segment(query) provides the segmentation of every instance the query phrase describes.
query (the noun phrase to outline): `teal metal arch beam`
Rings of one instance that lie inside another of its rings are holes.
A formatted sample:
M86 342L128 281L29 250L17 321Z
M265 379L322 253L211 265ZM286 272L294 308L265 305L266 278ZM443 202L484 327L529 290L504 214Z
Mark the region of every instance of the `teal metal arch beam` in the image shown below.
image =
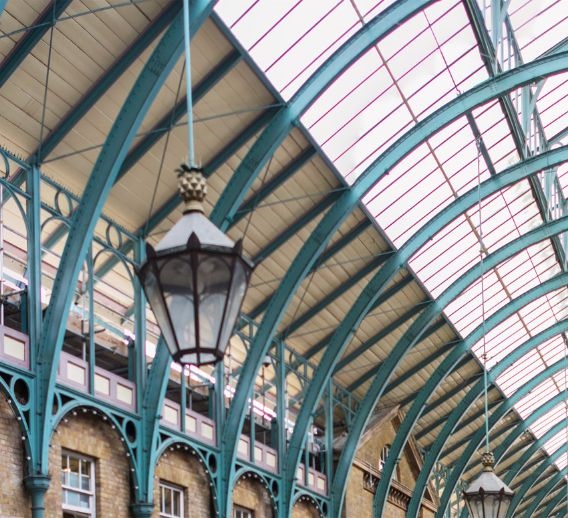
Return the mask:
M419 432L415 432L413 436L418 442L437 428L445 423L452 413L450 411L423 428ZM464 425L467 426L466 422L470 424L479 418L483 412L474 413L469 420L464 421ZM470 386L474 381L478 380L480 376L470 378L464 385L464 389ZM501 403L501 400L489 401L489 408L490 410ZM422 419L427 414L423 410L421 417ZM495 387L489 386L489 390L491 390Z
M356 33L344 44L310 77L285 108L281 109L250 150L223 193L211 216L211 220L223 229L227 227L235 212L265 163L292 128L292 124L343 71L360 56L407 19L432 4L435 0L400 0L379 14ZM237 390L227 417L226 426L227 433L223 440L223 450L226 466L224 476L226 483L230 480L236 453L236 448L244 420L244 409L250 396L254 380L264 355L272 340L276 326L287 306L292 294L296 291L306 273L313 265L347 213L339 218L323 218L324 223L329 219L337 223L326 229L325 234L316 238L320 231L313 233L305 253L312 258L297 266L295 262L287 276L293 279L284 292L272 298L250 350L238 383ZM341 197L343 203L336 203L333 209L343 213L342 206L346 202L346 208L354 208L358 203L358 197L348 190ZM328 227L320 222L317 228Z
M308 272L308 275L330 260L334 255L344 248L350 243L356 239L366 230L372 225L371 221L367 218L360 222L355 228L327 248L321 256L319 261L313 265L312 269ZM249 314L250 318L255 319L267 309L271 297L269 297L256 306Z
M155 37L155 31L161 32L166 24L181 10L182 2L173 2L168 9L153 25L151 33L144 40L145 45L139 44L135 56L129 55L126 64L121 62L110 68L108 72L99 81L102 86L95 85L96 94L91 93L92 89L87 93L79 104L73 111L50 135L41 147L42 156L46 156L65 136L70 131L74 125L110 86ZM115 181L116 184L170 129L172 125L177 123L187 113L187 104L185 97L176 106L160 119L137 143L128 153L121 166ZM241 54L237 52L231 52L202 79L193 89L191 94L195 105L242 59ZM60 225L44 241L43 247L50 249L67 234L67 227ZM166 20L153 27L161 18ZM130 252L125 244L126 253ZM37 161L41 161L41 156Z
M541 437L535 440L527 449L518 460L513 463L507 470L503 477L503 479L506 484L510 484L513 480L525 466L534 455L544 448L544 445L557 434L566 429L568 425L568 419L562 419Z
M484 379L480 379L450 414L443 428L437 436L426 455L419 475L416 481L414 492L408 507L407 516L413 516L417 513L432 471L441 454L446 443L454 432L462 418L484 392ZM494 366L488 373L488 382L494 384L499 376L515 362L544 342L568 330L568 319L557 323L536 335L511 352ZM412 429L420 415L420 411L429 396L429 387L423 392L428 392L427 397L422 397L422 392L418 395L415 403L407 414L398 432L391 449L393 461L401 455L402 449L408 440ZM533 386L527 382L521 389L500 404L494 415L502 415L511 409L513 404L527 393L527 386ZM448 366L453 360L448 357L448 363L443 362L432 376L439 379L440 373L444 373ZM382 475L386 481L390 471L386 465ZM387 491L390 484L390 479L385 484ZM377 505L377 510L382 513L382 506ZM563 223L568 227L568 217ZM467 443L472 438L466 438Z
M379 157L358 179L350 191L345 192L340 198L333 209L328 212L303 247L272 300L258 330L257 337L262 345L270 342L275 328L294 292L300 284L305 272L313 263L327 241L335 232L343 220L355 208L359 198L401 158L410 152L430 134L444 127L464 113L510 90L533 80L535 75L548 74L553 69L558 73L567 68L566 58L568 54L547 57L501 75L484 83L461 95L417 125ZM368 310L369 301L380 292L400 268L413 255L407 253L413 249L418 239L415 234L405 245L404 253L400 250L398 254L382 268L378 276L371 280L362 296L339 327L337 336L347 340L362 317L362 312ZM294 433L298 432L295 443L293 438L291 444L291 454L298 462L304 436L299 433L300 428L297 423ZM319 379L313 394L317 400L324 380ZM243 378L241 374L241 381L247 380L245 387L251 387L254 375ZM264 350L259 354L250 355L259 365ZM338 338L336 342L339 346L334 353L341 352L342 340ZM288 471L287 477L290 483L294 484L292 472ZM472 202L477 200L479 193L471 192ZM320 364L322 376L330 375L323 370L324 360ZM330 366L336 360L330 352L329 361ZM302 427L307 426L307 422L300 419ZM504 177L502 173L494 178L498 180ZM430 235L436 233L435 228ZM255 350L254 343L251 350ZM247 367L245 363L244 373Z
M262 355L272 339L275 327L285 310L293 294L301 283L307 270L311 267L327 242L342 222L358 203L359 198L394 164L423 141L429 134L444 127L464 113L514 88L532 81L537 76L558 73L566 68L565 55L561 54L557 56L547 57L504 74L481 85L462 95L418 125L394 145L365 172L360 177L352 189L342 194L335 206L322 220L298 256L269 306L257 333L255 341L260 345L251 347L251 351L240 378L241 390L237 390L237 395L229 412L230 435L227 439L226 453L234 460L237 437L234 431L242 429L240 416L248 398L248 394L261 361ZM397 271L399 265L393 264L393 270Z
M297 120L341 73L378 42L405 21L437 0L399 0L381 12L369 21L341 46L311 75L290 100L287 105L280 110L249 151L225 189L211 216L211 220L224 230L228 228L237 210L263 166L291 130Z
M561 483L565 483L564 479L568 473L568 467L566 467L560 471L551 479L549 483L545 486L534 496L533 501L529 508L526 510L525 515L527 518L531 518L534 514L540 505L543 500L554 490L557 485Z
M558 495L554 496L550 502L545 509L542 515L539 515L543 518L549 518L552 514L555 509L567 496L565 489L560 486L558 491ZM566 513L564 511L564 516Z
M139 446L137 450L137 469L138 489L136 493L137 502L149 502L153 501L154 470L158 459L157 455L158 449L158 437L160 421L156 416L160 416L167 387L171 362L171 356L161 336L157 346L156 351L144 389L143 404L139 412L141 419L139 433Z
M292 483L308 424L304 419L311 414L320 397L324 386L337 361L351 337L353 330L357 328L373 303L400 268L429 239L467 209L483 198L542 169L542 165L548 162L549 156L539 163L529 161L521 162L484 182L477 188L472 189L449 205L416 232L367 284L360 296L340 324L319 364L301 409L290 443L289 454L290 462L287 466L287 475ZM380 381L372 384L375 399L369 413L374 409L374 402L380 397L394 370L407 351L418 341L425 329L451 300L458 296L468 284L478 277L480 269L474 267L443 293L437 301L428 303L422 313L405 334L377 372L375 379ZM342 482L338 489L343 491L346 471L341 472ZM560 162L568 160L567 147ZM501 254L493 255L493 260L499 260L503 253L501 250Z
M377 299L374 304L372 310L377 308L399 292L414 280L412 276L408 275L399 281L399 282L383 292ZM325 336L304 353L303 356L307 361L327 347L333 335L332 331ZM383 329L361 344L359 351L364 351L371 347L385 336L386 329ZM393 330L400 326L405 320L398 319L387 326L389 329ZM403 315L403 317L414 311L414 307ZM352 361L351 357L348 361Z
M0 65L0 90L15 71L29 54L35 46L50 29L70 4L72 0L52 0L33 23L32 26L18 42L4 59Z
M524 450L528 448L531 443L527 442L528 443L524 443L520 440L518 444L512 448L506 453L501 462L505 462L509 459L517 455Z
M333 290L320 301L305 312L293 321L280 332L280 337L284 338L291 335L335 300L346 292L372 272L378 268L386 261L390 254L386 253L371 260L360 269Z
M535 486L540 479L545 475L548 468L553 467L553 463L566 453L568 446L566 443L561 447L559 448L551 455L542 460L539 466L535 468L529 476L525 479L520 488L515 489L515 493L508 512L506 516L510 517L515 515L514 514L519 505L523 500L528 491Z
M262 202L265 198L276 190L288 180L299 170L317 155L316 149L311 145L304 150L272 178L265 183L259 190L248 198L241 206L236 213L233 220L233 224L236 224L251 212L253 212Z
M322 220L303 247L268 306L256 337L262 337L261 346L270 342L278 322L297 288L314 263L321 250L343 221L358 203L358 199L395 164L425 140L429 134L434 133L470 110L510 90L531 82L536 76L559 73L567 68L566 59L568 52L557 55L549 56L502 74L498 77L487 81L456 98L414 127L374 162L358 179L350 191L346 191ZM254 375L258 370L263 353L250 355L258 365L251 366L251 372L247 374L245 386L251 387ZM398 269L410 256L402 258L396 257L389 263L394 275ZM390 279L385 275L385 284ZM264 326L268 328L265 333Z
M333 191L317 203L306 212L298 218L287 228L270 241L260 252L253 257L254 264L259 264L276 251L281 246L326 210L336 201L340 193L337 191Z
M7 0L0 0L0 16L1 16L4 10L6 5L7 5Z
M442 517L458 481L462 475L468 462L483 442L485 437L485 428L481 427L477 432L453 467L439 504L437 517ZM530 380L530 382L502 404L489 418L489 426L491 430L506 413L512 409L514 403L520 399L520 394L526 395L530 390L547 379L552 375L566 367L566 362L562 359ZM495 456L497 463L514 441L537 419L563 401L564 394L560 393L544 403L539 407L526 419L519 424L495 450Z
M103 147L91 174L72 224L53 286L51 299L46 312L38 352L38 378L36 384L38 407L34 417L36 421L36 437L35 446L41 454L41 462L35 467L37 472L45 474L47 469L49 430L44 425L49 418L60 352L74 290L86 251L90 243L95 225L121 165L141 123L152 102L181 55L183 50L182 17L180 13L174 20L156 47L140 74L120 111ZM212 1L198 0L191 5L191 34L195 33L210 13L214 5Z
M381 364L378 364L363 375L355 382L349 386L349 390L354 390L358 388L367 381L375 376ZM385 395L401 384L404 380L414 369L414 366L413 368L391 382L385 389ZM438 331L440 329L448 325L448 321L440 321L432 325L428 329L423 335L423 339L427 338ZM429 358L435 359L449 350L453 344L453 342L448 342L438 350L439 354L433 353ZM462 364L467 364L472 358L464 358L456 365L455 370L461 368ZM431 410L430 406L426 408L425 413L427 413Z
M448 456L452 454L471 441L472 437L475 437L475 432L465 437L464 437L449 445L442 451L441 456L444 457ZM515 422L509 422L502 427L497 430L495 434L502 435L511 431L515 426ZM466 467L466 469L470 467L473 464L470 462ZM490 432L490 441L494 440ZM495 412L499 412L500 406Z
M361 403L339 461L333 487L333 498L342 500L344 487L350 467L351 461L356 449L359 438L370 415L381 393L385 383L384 377L388 379L406 349L406 345L402 340L397 344L398 350L394 350L384 363L385 368L380 370ZM540 285L526 292L503 307L486 320L486 329L491 329L496 325L500 323L530 302L545 294L558 288L568 278L568 274L561 274ZM480 339L483 333L483 327L479 326L465 339L459 342L448 356L443 360L444 370L438 368L433 376L431 376L423 392L429 397L444 377L463 356L468 353L470 347ZM487 257L499 264L499 257L494 253ZM499 250L504 256L508 255L506 250L504 246ZM413 339L413 334L409 334L409 338ZM435 302L430 306L436 306ZM428 313L427 309L423 314Z

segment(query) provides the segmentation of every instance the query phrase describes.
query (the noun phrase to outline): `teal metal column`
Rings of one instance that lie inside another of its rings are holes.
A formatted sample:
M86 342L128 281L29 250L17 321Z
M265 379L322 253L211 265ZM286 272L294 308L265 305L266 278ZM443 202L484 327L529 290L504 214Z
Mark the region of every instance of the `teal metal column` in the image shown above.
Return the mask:
M131 509L132 513L135 518L151 518L153 513L154 508L154 504L143 503L131 504Z
M32 476L28 476L24 478L24 485L26 489L31 496L32 504L32 518L43 518L45 509L45 494L49 488L50 480L50 476L40 475L34 475Z
M40 178L40 170L33 165L26 173L26 192L28 196L26 202L27 224L27 251L28 255L27 268L28 285L27 290L27 317L29 342L30 366L35 366L40 342L42 327L41 282L41 228L40 209L41 205ZM37 463L31 473L40 473L40 468ZM40 462L33 452L33 463Z
M36 468L39 473L46 473L49 459L49 441L51 434L51 415L57 369L69 311L82 262L92 237L94 229L121 165L152 102L182 54L183 48L182 15L177 15L144 66L116 119L102 149L86 186L83 197L73 218L71 227L55 280L50 301L43 324L37 362L36 404L32 419L34 423L32 438L34 452L41 457ZM214 5L214 1L196 0L192 5L191 19L192 33L195 33L209 15Z
M160 338L145 387L138 387L143 394L142 405L139 411L141 418L138 430L138 445L135 452L136 458L136 469L135 476L137 488L134 495L135 501L132 508L134 512L145 513L149 509L153 508L153 490L155 465L157 461L158 437L162 408L170 372L171 358L164 341ZM137 516L149 516L144 513Z
M2 14L4 9L5 9L8 0L0 0L0 17Z

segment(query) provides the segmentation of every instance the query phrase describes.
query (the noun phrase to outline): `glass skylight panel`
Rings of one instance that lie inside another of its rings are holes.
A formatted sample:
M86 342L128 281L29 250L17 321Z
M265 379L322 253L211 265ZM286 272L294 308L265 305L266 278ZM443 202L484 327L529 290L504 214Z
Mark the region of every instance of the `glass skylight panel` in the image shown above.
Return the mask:
M559 75L550 77L545 80L542 90L537 100L537 106L543 126L545 130L545 134L548 139L552 137L567 127L566 115L568 112L568 98L565 87L568 76L567 72Z
M529 376L535 376L546 369L546 365L542 357L536 349L533 349L517 361L497 378L497 383L499 387L507 397L513 395L519 388L525 384Z
M515 407L523 419L525 419L544 404L555 396L559 394L559 389L555 382L550 378L549 378L533 389L531 393L522 398Z
M557 434L552 438L546 442L544 446L545 450L551 454L558 450L559 447L565 444L566 440L566 430L563 430Z
M568 3L564 0L551 0L547 2L534 1L530 2L513 2L509 8L509 16L514 29L516 38L521 50L522 55L525 62L532 60L545 52L566 37L565 22L568 16Z
M568 453L565 453L559 457L555 463L559 470L563 470L568 464Z
M235 35L285 99L289 99L324 60L328 57L362 25L352 4L346 0L337 0L332 3L323 4L318 0L283 0L276 2L269 0L261 0L257 2L230 0L221 0L216 7L216 11L229 26Z
M530 429L534 434L537 438L541 437L551 428L561 420L566 418L566 403L562 402L557 405L549 412L545 415L537 419L530 428Z
M486 364L489 369L502 360L517 348L527 341L530 337L524 324L516 313L497 326L486 333L485 346L487 353L487 359ZM483 340L481 340L471 349L478 358L483 358Z
M419 121L445 103L488 77L463 2L439 2L405 22L357 61L323 93L300 120L350 185L392 144ZM328 4L315 0L283 0L276 3L266 0L221 0L215 8L286 100L290 98L315 69L362 24L392 4L394 0L334 0ZM400 247L429 220L460 195L478 186L478 167L483 181L489 178L489 168L483 157L479 158L475 135L465 116L460 118L397 163L364 197L363 202L396 247ZM479 266L479 209L476 205L437 234L408 262L411 268L435 298L468 269ZM550 239L527 249L485 273L483 281L485 319L515 298L561 271ZM543 222L529 182L524 180L482 201L483 243L490 254ZM489 369L532 336L566 316L568 290L563 289L544 296L486 333L487 365ZM530 61L564 38L568 1L530 2L512 0L509 10L525 62ZM471 111L497 175L520 160L500 103L496 100ZM506 395L513 394L529 378L563 358L565 345L561 337L556 337L527 353L496 380ZM564 119L568 109L568 97L562 94L566 74L548 79L536 102L548 139L568 126ZM447 317L464 337L482 323L481 280L477 280L444 310ZM558 380L549 379L519 403L519 410L524 417L560 390ZM544 433L566 410L563 404L533 425L534 434ZM561 166L557 172L563 189L568 190L568 166ZM482 357L482 340L473 346L473 353ZM520 110L520 89L510 97Z

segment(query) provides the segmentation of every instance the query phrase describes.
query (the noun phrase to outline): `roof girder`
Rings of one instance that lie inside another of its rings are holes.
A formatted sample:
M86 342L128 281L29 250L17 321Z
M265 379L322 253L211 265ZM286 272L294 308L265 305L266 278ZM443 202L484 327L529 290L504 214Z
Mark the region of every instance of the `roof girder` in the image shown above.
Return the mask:
M36 464L34 471L47 474L49 431L48 421L52 402L59 356L73 294L87 246L92 236L95 225L124 158L150 105L181 55L183 48L182 16L178 15L167 30L139 75L118 116L107 138L91 174L77 212L74 216L65 248L52 289L52 293L43 324L41 340L38 349L37 412L34 412L34 421L37 426ZM194 2L191 9L191 26L193 35L208 16L214 3L203 0Z
M442 511L446 509L454 489L459 479L462 475L468 462L484 441L485 435L485 429L481 428L476 433L469 443L465 450L452 468L450 476L447 482L447 485L441 498L437 516L443 516ZM563 401L564 394L560 393L544 403L529 416L524 420L520 422L517 426L495 450L495 456L497 463L511 445L528 427L558 404ZM550 372L558 372L565 367L566 363L562 359L550 367L549 371L540 373L531 380L527 386L534 388L540 383L547 378ZM490 429L494 427L503 416L512 409L513 405L508 403L511 400L505 400L502 406L490 416L489 421ZM525 395L529 392L523 388L517 393Z
M399 0L377 16L357 32L332 55L310 78L292 99L286 110L282 108L251 149L227 186L211 216L213 222L224 230L262 167L276 148L274 143L279 143L289 131L293 122L317 97L320 93L354 61L383 37L391 32L402 22L432 3L434 0ZM223 439L223 451L226 464L224 478L230 480L236 455L238 439L244 420L244 409L247 403L254 380L274 334L276 326L289 302L289 293L282 294L278 291L269 304L262 322L252 343L239 380L236 393L227 417L227 434ZM297 268L293 264L291 277L299 280L286 287L286 292L295 292L301 281L325 248L328 241L340 224L339 220L329 231L319 238L311 255L315 259ZM290 506L293 481L288 478L284 492L285 506ZM358 202L349 189L340 199L347 198L349 206L354 207ZM342 213L341 201L337 201L334 207Z
M484 379L480 379L473 388L471 388L462 400L449 416L441 432L437 434L436 439L429 449L418 477L413 495L408 507L409 513L417 510L427 485L431 472L443 450L444 446L455 430L462 418L484 391ZM557 323L536 335L511 352L491 369L488 374L488 382L493 384L504 371L528 352L544 342L557 335L568 330L568 319ZM421 409L424 403L433 392L429 386L423 391L428 394L424 398L419 394L415 403L406 416L397 434L391 450L396 454L400 454L421 413ZM532 386L531 382L527 382L516 393L502 401L491 417L498 415L505 415L521 397L527 393L527 387ZM383 475L386 480L392 470L386 466ZM385 485L387 490L390 483L390 478ZM568 228L568 217L564 223ZM433 377L437 377L439 373L435 373ZM464 440L474 440L469 437ZM439 367L443 369L443 364ZM547 371L544 371L546 377Z

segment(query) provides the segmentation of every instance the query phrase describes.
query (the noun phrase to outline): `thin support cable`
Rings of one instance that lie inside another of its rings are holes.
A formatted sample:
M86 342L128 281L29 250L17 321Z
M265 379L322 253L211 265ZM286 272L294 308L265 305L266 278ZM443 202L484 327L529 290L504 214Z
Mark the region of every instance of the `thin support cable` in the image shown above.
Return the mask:
M171 129L174 121L175 115L172 109L169 128L166 134L166 137L163 148L157 177L155 183L151 201L142 236L147 237L147 234L151 217L157 194L158 187L162 173L166 154L168 147L171 134ZM174 101L174 106L177 105L181 89L182 79L184 74L182 69Z
M56 20L55 13L56 3L53 1L53 7L52 22L50 32L48 52L46 76L43 99L42 112L40 124L40 130L38 148L36 159L38 163L41 159L41 155L43 140L43 135L45 126L45 122L47 99L51 67L51 63L53 44L53 36Z
M185 54L186 93L187 113L188 118L187 122L188 130L188 160L190 168L196 168L194 153L193 117L192 107L193 103L192 96L191 65L190 38L190 26L189 21L190 17L189 4L189 0L184 0L184 32Z
M485 313L484 270L484 254L485 254L483 238L483 227L481 189L481 169L480 165L481 157L481 145L480 138L476 139L477 151L477 177L478 183L477 187L478 193L479 219L479 225L480 263L481 276L480 277L481 286L482 338L482 346L483 348L482 361L484 380L484 402L485 424L485 450L487 454L490 451L489 444L489 419L488 396L488 381L487 358L486 342Z

